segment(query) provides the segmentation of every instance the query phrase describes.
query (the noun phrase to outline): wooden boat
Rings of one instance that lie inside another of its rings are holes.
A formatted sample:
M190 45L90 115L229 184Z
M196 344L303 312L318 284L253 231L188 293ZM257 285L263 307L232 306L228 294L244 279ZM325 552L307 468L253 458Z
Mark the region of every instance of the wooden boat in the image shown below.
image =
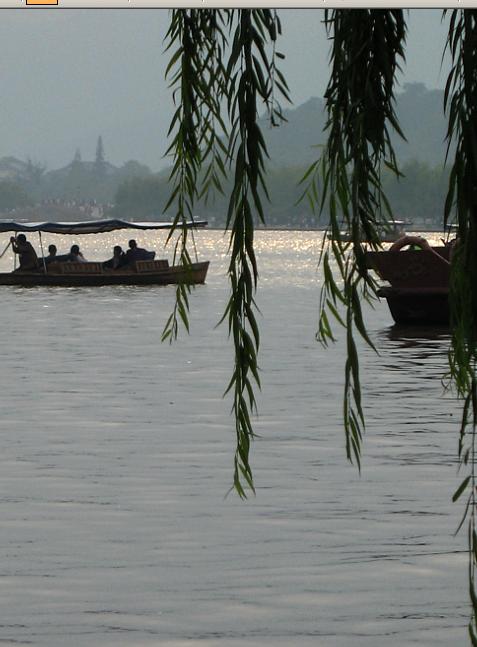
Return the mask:
M392 316L395 322L399 324L449 324L449 290L450 268L449 258L450 246L446 245L427 249L391 251L369 251L366 255L369 268L375 270L380 278L386 281L391 285L379 288L377 295L386 299Z
M147 285L194 284L205 283L209 261L192 263L188 266L180 265L170 266L167 259L151 260L138 260L130 266L114 270L105 268L102 262L52 262L46 265L40 258L40 269L33 271L17 271L0 273L0 285L14 285L27 287L44 286L61 286L70 287L116 285ZM82 234L93 234L109 232L119 229L150 230L171 229L172 223L134 223L118 220L104 220L73 223L28 223L0 222L0 232L38 232L41 240L41 233ZM202 227L206 225L205 221L185 223L187 227Z

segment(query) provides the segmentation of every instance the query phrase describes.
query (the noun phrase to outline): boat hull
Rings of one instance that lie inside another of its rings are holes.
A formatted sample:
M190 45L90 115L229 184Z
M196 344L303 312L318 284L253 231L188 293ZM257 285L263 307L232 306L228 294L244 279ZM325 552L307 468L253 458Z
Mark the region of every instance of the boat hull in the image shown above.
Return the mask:
M22 272L0 273L0 285L9 286L37 287L42 286L77 287L88 287L114 285L145 285L198 284L205 283L209 261L197 263L193 263L187 268L180 266L171 266L164 269L148 272L124 271L118 270L101 273L58 273Z
M444 288L437 289L429 288L407 288L382 287L378 291L378 296L386 298L389 309L394 320L398 324L437 325L449 325L449 313L448 290Z
M435 247L431 250L419 250L367 252L367 259L368 267L376 271L380 278L388 282L390 286L381 287L378 291L378 296L385 298L394 321L399 324L412 324L449 325L449 293L450 265L448 261L449 247Z

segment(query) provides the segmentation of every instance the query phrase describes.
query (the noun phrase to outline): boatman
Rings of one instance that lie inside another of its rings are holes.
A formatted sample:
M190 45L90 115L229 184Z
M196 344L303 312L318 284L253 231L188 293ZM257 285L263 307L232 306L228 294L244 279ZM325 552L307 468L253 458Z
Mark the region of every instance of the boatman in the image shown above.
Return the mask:
M10 240L14 253L19 254L19 267L17 271L29 271L38 269L38 258L35 250L24 234L20 233L17 237L11 237Z

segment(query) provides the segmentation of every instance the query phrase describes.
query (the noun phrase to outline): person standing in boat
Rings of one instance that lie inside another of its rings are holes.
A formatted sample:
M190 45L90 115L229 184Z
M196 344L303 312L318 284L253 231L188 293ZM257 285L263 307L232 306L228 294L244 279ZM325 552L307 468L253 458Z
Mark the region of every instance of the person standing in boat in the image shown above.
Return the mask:
M81 252L79 246L75 244L71 247L70 252L68 256L68 261L73 262L85 263L87 261Z
M19 267L17 271L38 270L38 257L35 250L29 241L28 243L25 235L21 233L16 238L11 236L10 240L14 253L19 254Z

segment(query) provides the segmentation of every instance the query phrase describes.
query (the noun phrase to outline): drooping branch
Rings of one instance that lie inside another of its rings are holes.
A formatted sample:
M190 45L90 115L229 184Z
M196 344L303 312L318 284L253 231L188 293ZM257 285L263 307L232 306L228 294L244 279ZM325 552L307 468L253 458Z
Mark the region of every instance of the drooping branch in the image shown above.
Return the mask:
M395 156L390 137L391 128L402 136L394 108L394 91L396 78L403 60L406 26L402 10L334 10L325 14L325 24L332 43L330 80L325 94L328 138L320 163L313 165L308 175L315 179L321 173L322 189L321 210L327 203L330 215L330 241L325 242L321 260L324 272L324 283L321 295L318 338L324 345L334 340L331 322L332 317L346 327L347 359L345 368L344 421L348 459L360 464L362 433L364 427L358 358L354 330L372 347L363 320L361 302L375 296L375 284L367 269L363 238L376 248L379 243L379 226L392 214L382 189L380 173L383 163L398 175ZM343 227L351 233L351 244L343 242L340 232ZM310 196L316 204L316 184L312 178Z
M193 217L194 204L199 197L206 198L214 190L222 191L222 180L227 174L227 165L233 175L233 184L230 197L226 228L230 230L230 261L228 271L231 293L223 318L227 321L234 345L234 368L227 392L232 390L237 446L234 462L234 487L241 498L246 496L246 487L254 488L249 458L250 442L254 434L250 417L256 406L254 388L260 386L258 366L259 329L255 314L256 307L254 296L258 279L258 268L254 250L254 217L265 220L263 197L268 198L264 162L267 152L258 121L258 105L264 105L272 123L280 122L282 115L277 95L289 98L286 82L276 63L283 57L274 46L281 29L276 10L174 10L168 34L169 45L172 55L168 68L177 108L171 123L170 133L175 133L168 151L173 157L174 162L170 177L172 192L166 208L176 204L175 226ZM175 307L165 326L163 339L173 339L177 336L179 317L188 330L188 287L178 286ZM187 246L187 231L183 228L176 245L180 263L186 265L191 262ZM227 107L227 120L222 117L222 107Z
M251 416L256 406L254 387L260 387L257 353L259 348L259 329L255 315L256 307L254 295L258 279L258 267L254 249L254 216L265 222L262 195L268 197L265 179L265 160L267 152L258 121L258 105L263 102L273 116L280 118L281 112L276 106L275 87L287 97L287 85L276 67L275 48L270 58L266 49L267 43L276 41L281 28L275 11L267 10L239 10L234 15L236 22L226 76L229 81L228 104L231 132L229 153L234 165L234 181L229 203L226 228L230 229L230 261L228 271L232 291L223 317L228 319L229 332L233 338L235 354L234 369L227 391L232 391L237 443L234 464L234 487L241 498L246 496L245 485L254 491L252 472L249 461L250 442L254 435Z
M176 210L167 243L178 230L179 234L174 249L174 261L186 267L190 265L191 259L187 244L188 232L187 227L178 227L188 220L194 220L194 208L197 198L207 192L211 182L220 189L220 173L225 173L220 150L220 127L226 131L220 116L220 104L224 91L223 67L220 63L226 40L222 27L222 13L212 10L174 10L166 38L168 42L167 51L173 51L165 74L169 78L176 107L168 134L173 136L167 154L172 157L173 163L169 178L172 188L165 210L174 205ZM177 288L174 308L165 325L162 338L172 340L177 338L179 321L189 330L189 295L191 288L188 284L179 284ZM199 176L203 165L207 165L205 175ZM201 191L200 180L204 184Z

